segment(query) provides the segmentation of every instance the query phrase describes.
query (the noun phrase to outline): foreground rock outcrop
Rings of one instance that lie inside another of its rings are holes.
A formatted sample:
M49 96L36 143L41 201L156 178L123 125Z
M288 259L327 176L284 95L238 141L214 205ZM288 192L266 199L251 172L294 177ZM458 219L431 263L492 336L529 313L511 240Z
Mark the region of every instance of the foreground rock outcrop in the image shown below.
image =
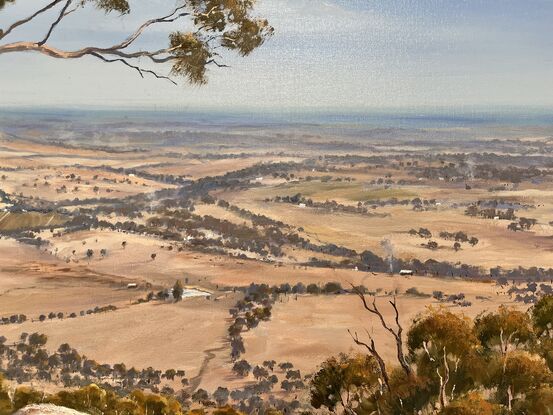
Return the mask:
M16 412L15 415L84 415L84 413L68 408L51 404L33 404L25 407Z

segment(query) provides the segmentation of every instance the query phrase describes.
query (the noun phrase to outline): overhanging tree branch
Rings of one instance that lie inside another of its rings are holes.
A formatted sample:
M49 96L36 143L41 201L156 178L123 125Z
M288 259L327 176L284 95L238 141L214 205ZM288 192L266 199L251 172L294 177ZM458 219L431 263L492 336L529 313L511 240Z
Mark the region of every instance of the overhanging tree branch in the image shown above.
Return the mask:
M51 35L56 26L57 26L66 15L66 13L73 0L67 0L58 17L52 24L49 29L44 39L37 43L41 46L45 44Z
M237 51L241 55L245 57L272 35L273 30L266 21L252 18L250 14L254 4L249 0L235 0L231 2L224 0L198 0L194 2L184 1L167 15L145 21L124 40L109 47L89 46L74 50L63 50L48 43L53 33L57 29L64 18L90 3L107 12L118 11L122 14L131 13L127 0L54 0L30 16L14 23L5 31L0 31L0 40L4 38L16 28L30 22L37 16L60 4L64 4L49 27L44 37L38 41L20 41L0 45L0 54L20 52L37 52L47 56L59 59L76 59L91 55L107 63L119 62L130 68L134 69L142 76L147 73L161 79L170 79L169 75L187 78L190 83L202 84L206 82L206 68L211 65L223 68L229 67L220 61L220 55L215 50L220 48ZM143 34L148 27L158 24L175 22L187 16L195 29L188 32L171 32L169 36L169 46L164 48L133 51L127 51ZM170 63L172 67L168 76L160 75L157 70L143 68L132 60L146 58L154 65Z
M4 38L9 34L16 28L25 24L29 22L35 18L39 15L49 10L64 0L55 0L36 12L30 16L26 18L19 20L15 22L11 25L4 31L0 30L0 40Z
M147 51L139 51L130 53L126 53L120 50L126 48L139 38L147 27L157 23L164 23L173 22L184 16L188 16L190 13L180 13L175 15L178 11L183 9L185 6L178 7L170 14L161 18L151 19L142 24L137 30L124 41L107 48L89 47L74 51L63 51L59 49L47 46L46 43L54 30L64 17L78 9L79 5L69 11L68 9L74 0L67 0L65 5L61 10L57 18L52 24L44 38L34 46L28 42L19 42L6 45L0 45L0 54L4 53L20 51L36 51L51 57L63 59L76 59L88 55L96 57L107 63L120 62L129 67L136 70L143 79L146 72L153 75L159 79L165 79L176 85L176 82L167 76L161 75L154 71L131 64L125 59L131 59L145 57L149 58L153 63L166 63L176 58L172 56L166 56L158 59L159 55L170 53L175 48L166 48L151 52ZM51 8L63 0L57 0L24 21L20 21L20 25L31 20L35 16ZM218 66L225 67L212 59L209 63L214 63ZM109 58L103 55L114 55L120 58Z
M144 73L148 73L159 79L165 79L169 81L175 85L177 85L177 83L169 77L158 74L154 71L142 68L131 64L124 59L123 58L111 59L106 58L98 53L93 52L89 55L94 56L107 63L121 62L125 65L138 71L141 77L144 78Z
M166 16L149 20L144 23L132 34L124 41L109 48L112 49L124 49L131 45L133 42L141 36L145 29L152 25L159 23L169 23L174 22L179 19L190 15L190 13L180 13L175 16L177 12L185 8L187 6L180 6L173 10L173 12Z

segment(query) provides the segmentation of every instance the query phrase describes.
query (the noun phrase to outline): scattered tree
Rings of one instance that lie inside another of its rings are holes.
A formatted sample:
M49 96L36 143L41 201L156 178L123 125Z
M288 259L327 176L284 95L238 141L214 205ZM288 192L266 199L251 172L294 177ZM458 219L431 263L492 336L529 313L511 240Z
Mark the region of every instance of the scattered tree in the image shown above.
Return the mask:
M183 286L180 280L177 280L174 285L173 288L172 294L175 301L178 302L182 300L182 296L184 292Z

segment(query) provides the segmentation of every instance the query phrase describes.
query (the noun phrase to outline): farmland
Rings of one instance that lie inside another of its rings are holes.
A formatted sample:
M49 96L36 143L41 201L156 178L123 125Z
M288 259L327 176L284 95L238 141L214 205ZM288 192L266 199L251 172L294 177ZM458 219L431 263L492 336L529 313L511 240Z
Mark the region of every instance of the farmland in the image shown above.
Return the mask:
M220 387L242 392L262 383L251 372L241 373L236 364L244 359L252 367L275 361L278 383L260 396L299 401L306 409L309 405L307 383L326 358L359 350L348 331L372 333L385 361L395 360L394 340L362 304L353 288L360 288L380 305L385 319L395 319L390 302L396 300L400 323L406 327L428 310L445 309L472 318L503 305L524 311L553 288L553 176L549 129L535 129L531 138L507 128L491 141L483 131L463 132L454 143L427 132L436 145L430 153L427 140L413 141L400 130L394 139L379 137L379 131L336 136L317 126L256 126L257 134L237 128L213 135L213 126L204 127L210 139L201 141L202 131L192 134L184 127L179 140L147 139L136 131L145 126L140 123L124 132L125 146L116 145L119 133L99 118L94 125L79 119L46 122L43 136L8 118L4 124L17 133L0 135L0 334L13 344L25 333L45 333L50 354L66 343L88 359L112 368L121 363L137 370L183 371L182 379L134 383L146 390L193 394L202 389L211 394ZM176 298L179 287L208 291L208 298ZM81 384L67 379L40 382L47 391ZM56 138L68 127L85 132L65 144ZM300 385L287 383L292 368L301 370ZM12 382L30 384L29 373L10 376ZM318 139L302 139L297 131L312 130ZM91 141L92 130L113 140ZM233 330L240 318L247 321L236 334ZM243 305L255 297L254 306Z

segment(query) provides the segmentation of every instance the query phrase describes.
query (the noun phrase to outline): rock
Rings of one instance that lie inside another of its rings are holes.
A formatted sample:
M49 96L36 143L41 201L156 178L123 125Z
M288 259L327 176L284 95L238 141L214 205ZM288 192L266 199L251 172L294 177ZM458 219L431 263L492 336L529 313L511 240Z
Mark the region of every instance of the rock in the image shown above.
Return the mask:
M15 415L88 415L81 412L68 408L51 404L33 404L25 407L16 412Z

